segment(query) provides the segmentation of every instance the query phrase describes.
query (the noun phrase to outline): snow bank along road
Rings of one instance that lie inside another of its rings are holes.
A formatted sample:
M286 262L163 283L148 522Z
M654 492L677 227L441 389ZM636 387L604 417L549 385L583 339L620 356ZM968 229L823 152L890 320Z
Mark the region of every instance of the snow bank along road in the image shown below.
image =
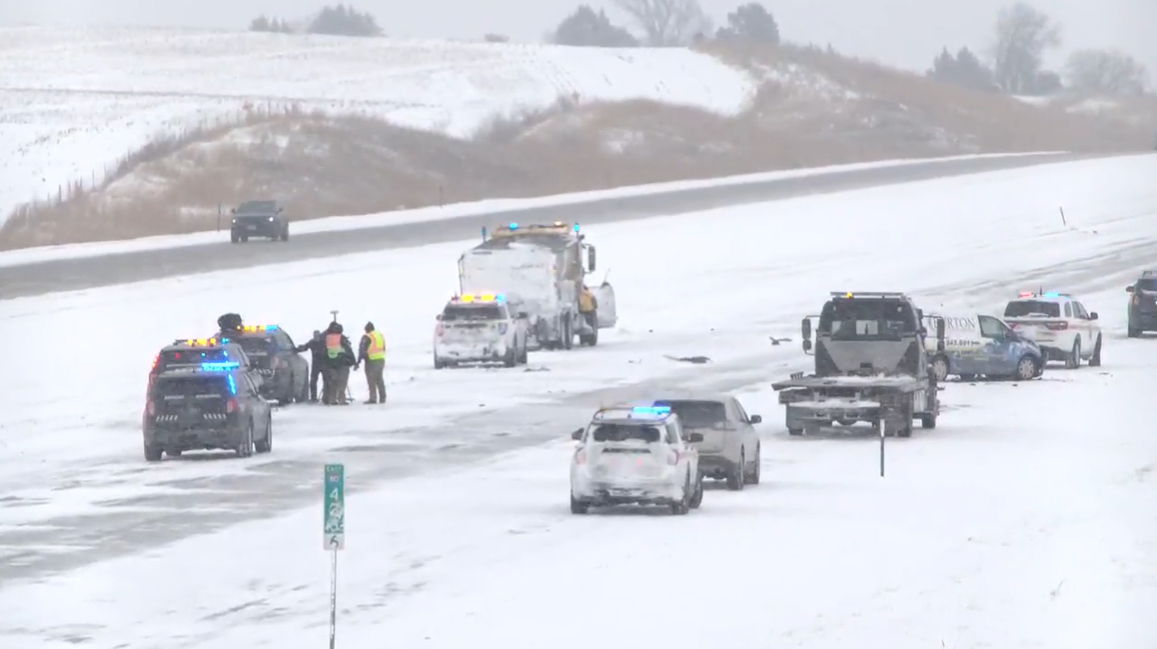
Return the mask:
M429 346L434 314L455 289L455 257L471 240L256 269L267 280L255 288L246 273L224 272L0 302L4 340L24 340L5 360L24 371L0 374L2 453L0 460L0 647L54 647L85 640L93 647L285 646L286 637L325 639L325 561L317 528L321 463L346 462L351 495L341 604L344 646L461 646L466 639L523 648L639 644L842 647L854 636L869 647L1032 646L1150 649L1141 633L1157 613L1157 493L1153 489L1157 452L1149 414L1135 406L1153 392L1157 341L1123 337L1124 284L1157 254L1157 155L1074 162L587 227L618 290L622 324L592 349L532 354L528 370L432 370ZM770 347L767 335L794 335L799 318L817 308L829 290L908 290L927 308L999 308L1011 294L1041 285L1080 294L1106 326L1105 368L1048 369L1043 381L949 386L939 427L890 444L889 478L876 478L875 447L871 440L787 439L768 382L808 365L796 343ZM334 307L351 328L370 318L390 335L389 406L336 409L293 406L275 414L274 453L243 460L201 455L146 466L141 456L139 417L147 367L158 346L175 337L211 331L217 314L236 309L250 322L278 322L301 337L326 320ZM572 519L566 512L566 436L601 403L679 386L746 391L748 411L764 415L764 484L743 493L709 492L702 509L685 518L611 515ZM695 613L670 624L670 592L692 592ZM664 356L709 355L708 365L685 366Z
M326 257L351 253L465 239L477 236L479 229L514 219L530 222L577 221L592 224L685 213L730 205L776 200L806 195L1079 159L1083 156L1049 154L1006 157L965 158L810 175L747 184L706 187L663 193L625 196L575 204L548 205L515 211L478 214L444 220L404 223L356 230L310 231L293 234L289 243L273 245L260 239L247 245L229 245L227 231L213 244L139 251L106 256L63 259L0 267L0 299L154 279L183 274Z

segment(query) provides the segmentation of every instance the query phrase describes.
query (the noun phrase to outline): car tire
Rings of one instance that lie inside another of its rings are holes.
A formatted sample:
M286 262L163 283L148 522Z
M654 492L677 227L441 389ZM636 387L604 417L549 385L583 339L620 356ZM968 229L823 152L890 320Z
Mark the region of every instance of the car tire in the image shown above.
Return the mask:
M1080 358L1081 346L1081 341L1078 335L1074 340L1073 346L1069 354L1065 360L1065 368L1075 370L1080 368L1081 356Z
M240 237L235 231L231 231L230 236L230 241L232 244L236 244L240 242Z
M1026 354L1020 358L1017 364L1015 373L1012 378L1018 381L1028 381L1035 377L1037 373L1037 365L1035 359L1031 356Z
M1102 338L1099 334L1095 344L1093 353L1088 363L1090 367L1101 367L1101 358Z
M1140 337L1141 333L1141 329L1129 326L1127 330L1127 338L1136 338Z
M921 427L928 430L935 429L937 424L937 415L933 414L925 414L921 416ZM909 427L909 435L911 429Z
M280 238L282 242L289 242L289 227L287 223L283 228Z
M273 437L272 420L271 416L267 420L267 432L264 439L255 442L255 449L257 453L262 454L271 452L273 444Z
M570 500L570 510L573 515L584 515L588 513L590 505L589 504L576 499L572 493Z
M442 369L446 367L446 363L439 358L435 354L434 359L434 369L439 370L437 369Z
M241 458L252 457L254 449L253 428L253 424L251 420L247 426L244 434L236 450L237 456Z
M802 436L804 431L802 428L788 428L788 432L790 436Z
M165 454L169 457L177 458L181 456L183 451L182 449L166 449Z
M748 485L756 485L760 484L761 476L761 448L757 445L752 471L745 478Z
M729 469L726 480L726 488L730 491L743 491L745 483L745 456L741 453L740 461L733 467Z
M243 234L241 235L240 236L240 242L243 243L247 243L249 238L247 234Z
M520 355L519 362L525 366L528 362L528 356L527 341L524 339L522 342Z
M517 350L513 348L508 349L503 361L504 368L513 368L517 366L518 362L518 354Z
M702 474L697 474L696 483L696 490L689 504L691 509L698 509L702 503L704 492L704 480Z
M162 448L155 446L151 446L146 443L144 445L144 456L147 462L159 462L162 458Z

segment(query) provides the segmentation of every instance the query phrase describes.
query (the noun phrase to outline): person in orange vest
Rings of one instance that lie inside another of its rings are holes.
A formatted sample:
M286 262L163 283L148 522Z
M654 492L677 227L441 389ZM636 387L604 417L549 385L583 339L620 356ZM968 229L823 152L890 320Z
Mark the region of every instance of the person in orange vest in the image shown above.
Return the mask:
M376 330L372 322L367 322L364 329L365 333L360 341L358 357L355 369L364 361L365 365L365 373L369 394L367 404L386 403L386 390L383 376L386 351L386 345L384 335Z
M327 329L324 337L326 353L326 363L324 373L324 394L323 403L330 405L345 405L349 403L346 396L350 369L356 362L349 339L343 333L343 327L335 321L331 323Z

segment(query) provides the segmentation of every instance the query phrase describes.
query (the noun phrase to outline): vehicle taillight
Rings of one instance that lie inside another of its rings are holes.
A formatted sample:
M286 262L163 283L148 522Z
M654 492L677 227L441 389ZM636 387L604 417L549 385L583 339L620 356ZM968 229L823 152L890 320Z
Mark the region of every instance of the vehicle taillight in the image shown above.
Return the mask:
M680 453L677 451L670 451L668 455L668 464L672 466L677 465L680 459Z
M1141 300L1139 295L1135 294L1132 297L1132 301L1134 305L1136 305L1140 304Z
M1068 326L1068 322L1061 321L1063 322L1051 322L1046 324L1047 329L1056 331L1057 330L1067 330Z
M238 408L238 404L236 399L231 398L226 401L226 413L231 414L237 412Z
M155 403L150 400L147 405L147 412L149 416L154 416L156 410Z
M436 336L442 336L444 333L444 326L440 324L436 326Z
M585 450L580 448L576 452L574 458L575 464L582 465L586 463L587 458Z
M157 354L154 359L154 360L152 364L152 369L154 370L156 369L160 359L161 355L162 354Z

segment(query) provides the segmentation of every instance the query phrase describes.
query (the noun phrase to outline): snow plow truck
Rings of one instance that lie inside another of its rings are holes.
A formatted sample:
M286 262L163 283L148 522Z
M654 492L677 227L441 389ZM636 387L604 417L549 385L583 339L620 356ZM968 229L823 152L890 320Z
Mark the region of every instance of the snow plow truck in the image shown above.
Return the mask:
M497 292L504 293L512 311L526 314L529 326L529 344L532 349L571 349L577 336L580 345L597 345L599 329L614 327L617 321L614 289L606 280L597 286L588 288L584 278L596 269L596 248L586 242L578 223L570 224L556 221L552 224L525 224L511 223L498 228L488 236L484 228L482 242L459 257L459 280L461 293Z

